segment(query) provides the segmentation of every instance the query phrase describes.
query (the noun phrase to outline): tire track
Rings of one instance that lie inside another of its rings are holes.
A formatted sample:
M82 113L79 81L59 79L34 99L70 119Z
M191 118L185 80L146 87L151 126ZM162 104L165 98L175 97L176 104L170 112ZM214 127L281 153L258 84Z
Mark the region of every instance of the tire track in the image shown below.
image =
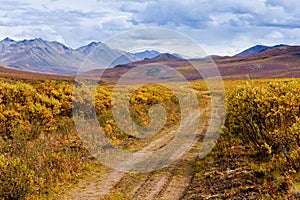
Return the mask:
M184 196L186 189L191 181L193 169L193 164L197 157L200 145L209 125L209 117L211 112L210 105L209 107L201 111L199 131L189 151L184 154L181 158L167 167L157 171L149 173L126 173L113 170L106 170L102 176L94 175L84 180L76 187L67 194L64 199L131 199L129 200L140 199L146 200L155 199L180 199ZM174 136L175 131L171 131L171 132L149 143L142 151L152 151L164 147Z
M98 200L111 190L110 189L114 187L115 183L120 181L124 175L124 173L113 170L107 170L106 168L105 172L100 175L98 173L94 173L83 180L74 188L72 189L66 194L65 195L63 199L66 200Z
M135 174L130 176L124 179L112 189L109 195L107 195L105 199L111 199L111 197L115 197L115 193L116 194L122 193L126 195L123 199L133 199L140 200L163 199L180 199L183 195L192 178L193 164L198 154L197 150L206 131L208 124L207 116L209 113L209 109L204 109L201 114L202 118L206 119L205 121L201 121L199 134L197 134L196 139L191 148L189 152L185 153L182 158L178 160L174 163L167 167L162 169L155 172L144 174ZM144 150L153 148L153 145L158 145L153 143L149 145ZM155 142L162 142L161 138ZM167 138L168 133L165 137Z

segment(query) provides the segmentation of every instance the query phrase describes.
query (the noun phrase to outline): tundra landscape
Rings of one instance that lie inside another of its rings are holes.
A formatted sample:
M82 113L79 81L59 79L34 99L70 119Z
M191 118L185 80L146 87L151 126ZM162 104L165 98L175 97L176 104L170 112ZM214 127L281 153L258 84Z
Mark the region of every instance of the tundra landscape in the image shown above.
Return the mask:
M204 80L196 73L190 60L167 53L161 53L133 62L118 64L114 67L83 72L85 78L93 78L98 73L103 72L102 79L96 82L95 107L97 118L111 144L132 152L144 149L154 151L164 147L173 139L181 119L181 109L178 99L172 90L158 84L148 84L140 86L135 90L130 98L129 105L132 120L142 127L150 123L149 108L155 104L162 104L166 109L167 119L161 131L149 138L140 138L124 133L114 119L112 111L112 91L116 83L128 70L150 63L155 70L146 71L145 77L164 76L165 74L159 66L163 64L175 69L185 76L197 96L201 115L195 141L187 152L172 164L156 171L141 173L132 173L120 172L103 165L90 154L77 133L73 120L72 106L84 104L85 96L80 93L74 93L74 75L63 75L41 73L15 69L18 67L1 67L1 180L0 193L2 199L38 199L43 198L60 199L213 199L242 198L247 195L251 199L268 198L299 198L299 123L300 111L299 76L300 48L296 46L278 46L247 54L248 50L241 55L214 58L218 68L223 77L226 90L226 119L219 138L213 150L205 157L200 159L197 153L208 129L211 112L211 94ZM44 51L49 46L39 47L38 44L25 44L26 52ZM167 76L169 83L180 88L180 83ZM203 65L208 62L206 57L197 61ZM117 96L121 98L123 93L128 86L124 86ZM42 62L28 56L28 62ZM8 39L4 39L0 44L6 48ZM9 40L13 44L21 43ZM72 96L76 96L72 103Z
M300 70L299 3L293 0L279 1L260 0L254 1L184 1L152 0L148 1L120 0L109 1L97 0L76 1L54 0L39 1L19 0L9 0L0 4L0 200L36 200L40 199L67 200L142 200L165 199L171 200L256 199L300 199Z

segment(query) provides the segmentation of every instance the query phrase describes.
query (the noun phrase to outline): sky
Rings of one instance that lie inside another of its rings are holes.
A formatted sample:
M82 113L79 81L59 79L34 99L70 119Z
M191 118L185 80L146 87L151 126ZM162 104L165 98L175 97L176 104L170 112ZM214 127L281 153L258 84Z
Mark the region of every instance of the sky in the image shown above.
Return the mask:
M300 45L300 0L294 0L213 0L150 0L146 1L140 0L28 0L20 0L6 1L0 0L0 40L9 37L16 40L39 38L51 41L55 40L75 49L92 41L104 41L121 33L139 28L157 27L169 29L185 35L195 41L210 55L233 55L247 48L257 44L270 45L283 44ZM139 39L144 39L141 34Z

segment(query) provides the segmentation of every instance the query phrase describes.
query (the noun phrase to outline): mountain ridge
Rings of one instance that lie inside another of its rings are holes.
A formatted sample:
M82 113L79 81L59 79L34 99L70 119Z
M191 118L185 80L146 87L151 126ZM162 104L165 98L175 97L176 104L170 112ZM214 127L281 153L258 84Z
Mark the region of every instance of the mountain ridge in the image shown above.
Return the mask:
M68 75L77 73L82 63L87 62L86 65L90 67L84 70L88 71L99 68L111 68L116 67L119 69L124 67L128 69L143 64L161 62L165 62L171 66L176 67L187 63L188 61L179 56L175 53L163 53L153 50L146 50L142 52L129 53L118 49L113 49L101 42L92 42L84 46L74 49L56 41L48 41L41 38L27 39L16 41L8 37L0 41L0 65L14 69L33 72ZM299 46L291 46L283 44L273 46L255 45L233 56L217 56L219 55L210 56L215 62L221 65L240 63L242 59L245 62L253 62L256 60L260 60L263 58L273 58L277 61L279 58L289 63L288 59L297 61L300 54Z
M140 59L138 60L150 59L159 55L160 53L161 55L161 53L155 50L144 50L146 51L132 53L138 58Z
M86 62L88 56L89 65L93 68L102 67L102 68L113 67L119 64L125 64L131 62L141 60L134 54L140 53L140 55L144 54L144 58L151 58L161 53L155 51L155 55L150 56L148 52L144 53L145 52L130 53L117 49L113 49L101 42L93 42L75 49L68 47L61 43L56 41L48 41L41 38L27 39L17 41L7 37L0 41L0 64L9 68L21 70L45 73L60 74L66 75L71 74L76 74L83 62ZM91 51L93 55L91 56Z
M270 49L278 48L288 46L290 45L283 44L279 44L279 45L270 46L260 45L256 45L249 48L233 56L247 56L262 52L263 52Z

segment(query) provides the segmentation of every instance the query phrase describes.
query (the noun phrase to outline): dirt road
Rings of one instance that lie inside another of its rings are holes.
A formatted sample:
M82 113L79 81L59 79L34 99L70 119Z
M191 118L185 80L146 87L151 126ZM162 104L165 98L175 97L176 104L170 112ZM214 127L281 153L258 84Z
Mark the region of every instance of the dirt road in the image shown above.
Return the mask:
M200 118L200 123L199 130L197 133L196 139L190 150L183 155L180 159L168 166L160 170L149 173L126 173L115 171L111 169L102 169L101 173L94 172L81 181L73 188L64 195L63 199L93 200L100 199L125 199L136 200L168 199L172 200L181 199L184 195L187 188L191 180L193 171L193 165L198 155L198 151L209 124L210 109L208 108L202 111ZM165 145L165 141L169 141L171 137L174 137L172 132L152 142L145 148L160 148Z

